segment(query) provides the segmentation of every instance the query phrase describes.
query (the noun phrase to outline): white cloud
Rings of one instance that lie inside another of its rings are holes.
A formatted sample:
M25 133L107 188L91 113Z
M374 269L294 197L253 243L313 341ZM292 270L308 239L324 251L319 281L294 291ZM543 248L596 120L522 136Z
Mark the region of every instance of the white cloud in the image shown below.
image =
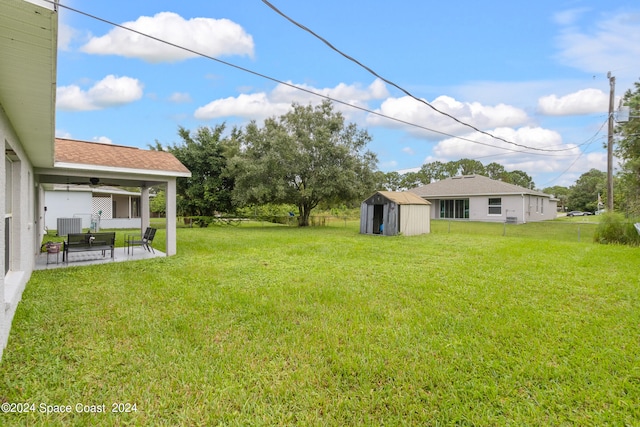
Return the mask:
M449 138L441 141L433 148L433 154L440 158L455 160L462 158L482 158L491 156L497 158L506 159L498 162L506 166L510 163L528 161L533 158L541 160L541 164L546 169L545 163L550 163L550 159L579 155L580 151L575 145L563 144L561 135L555 131L538 127L525 126L517 129L504 127L491 130L489 133L519 145L511 144L492 138L485 134L473 133L465 135L465 139ZM555 150L568 149L564 151L546 152L539 149L548 150ZM531 147L538 150L527 150L521 146Z
M538 102L538 111L542 114L554 116L580 115L585 114L608 112L609 95L598 89L591 89L585 89L560 97L553 95L541 97Z
M289 85L279 84L272 92L270 96L275 102L288 102L289 104L294 101L300 103L307 103L315 101L320 98L308 92L316 93L331 98L338 99L347 103L362 106L367 101L374 99L382 99L388 96L388 92L384 83L377 78L372 84L365 88L358 84L350 85L341 83L332 88L317 88L304 84L294 84L288 81Z
M402 153L403 152L410 155L414 155L415 153L415 151L410 147L405 147L402 149Z
M237 97L232 97L215 100L204 106L197 109L194 114L197 119L206 120L215 118L236 116L256 120L265 118L274 115L280 115L286 113L290 107L290 104L282 103L275 103L268 99L266 93L258 93L256 94L242 94Z
M394 160L389 160L391 161L384 162L381 164L380 165L381 170L387 170L391 169L392 170L398 167L398 162Z
M105 136L101 136L99 137L94 137L93 136L92 141L105 144L112 144L113 142L111 139Z
M637 78L636 72L640 67L640 12L630 13L620 12L606 17L597 22L586 22L583 29L576 24L577 16L570 14L573 19L555 20L565 25L557 39L558 46L560 51L557 57L562 63L581 70L592 73L604 73L610 70L618 70L617 73L628 78Z
M117 77L113 75L108 75L89 89L85 91L77 85L61 86L57 87L57 108L67 111L82 111L97 110L127 104L139 100L143 94L143 85L136 79L129 77Z
M537 186L541 188L551 185L569 185L576 180L581 173L592 168L606 171L606 154L599 152L584 154L577 145L563 143L561 135L555 131L538 127L525 126L517 129L509 128L498 128L490 131L490 133L515 143L541 149L563 150L564 151L549 152L528 150L490 138L486 135L476 133L465 135L465 138L482 143L478 144L455 138L451 138L441 141L435 146L431 155L426 158L423 162L441 161L445 162L458 160L462 158L471 158L479 160L485 164L495 162L504 166L507 171L518 170L525 171L533 177ZM575 175L573 171L582 171Z
M57 138L70 139L72 138L72 134L69 132L63 129L56 129L55 132L55 137Z
M77 36L78 32L70 26L63 23L59 23L58 28L58 49L62 51L67 51L73 39Z
M586 8L577 8L575 9L570 9L558 12L553 16L553 21L562 26L568 26L573 24L585 13L590 10Z
M174 92L169 98L170 101L176 103L188 103L192 101L192 100L191 96L187 93Z
M246 33L241 26L227 19L195 18L187 20L175 13L169 12L161 12L152 17L144 16L140 17L135 21L123 23L123 26L202 54L215 57L223 55L244 55L253 56L254 44L252 36ZM196 57L196 54L118 27L101 37L94 37L80 49L85 53L104 55L117 55L142 59L151 63L166 62L174 62Z
M470 103L458 101L451 97L441 96L429 103L437 109L453 116L462 121L481 129L491 128L501 126L515 126L527 123L529 119L525 111L509 105L503 104L492 106L483 105L477 102ZM426 105L410 97L406 96L399 98L389 98L383 102L377 112L400 120L450 134L469 130L469 128L438 112ZM433 133L386 119L380 116L370 115L368 119L368 124L374 126L407 127L408 131L423 137L437 137Z
M196 118L206 120L223 117L239 116L244 118L257 120L272 116L279 116L289 111L293 102L304 105L321 102L322 98L312 94L311 92L360 106L365 108L367 101L380 98L388 95L386 88L380 80L376 80L365 89L359 85L349 85L342 83L332 88L315 88L309 85L279 84L269 93L242 94L238 96L215 100L197 109L194 114ZM344 113L353 114L353 109L340 104L335 104L336 109ZM304 88L303 92L294 87Z

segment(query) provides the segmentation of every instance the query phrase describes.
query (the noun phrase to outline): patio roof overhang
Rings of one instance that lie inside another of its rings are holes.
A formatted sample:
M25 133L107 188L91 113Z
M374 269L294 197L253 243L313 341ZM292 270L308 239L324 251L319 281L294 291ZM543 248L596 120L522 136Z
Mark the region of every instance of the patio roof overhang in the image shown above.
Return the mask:
M58 18L56 4L34 0L2 0L0 11L0 52L2 56L0 63L0 103L13 127L21 144L32 164L38 166L48 167L53 165L54 156L55 108Z
M34 169L39 184L84 184L103 185L118 187L128 187L147 188L165 183L181 177L191 177L191 172L170 153L124 146L58 138L55 139L55 161L52 167L42 167Z
M37 168L34 172L38 178L39 184L91 184L94 177L98 180L95 185L100 185L120 187L126 187L147 188L164 184L168 181L179 177L190 177L191 173L170 173L166 171L160 171L156 172L144 170L136 170L112 168L107 167L101 168L77 165L57 165L53 168Z

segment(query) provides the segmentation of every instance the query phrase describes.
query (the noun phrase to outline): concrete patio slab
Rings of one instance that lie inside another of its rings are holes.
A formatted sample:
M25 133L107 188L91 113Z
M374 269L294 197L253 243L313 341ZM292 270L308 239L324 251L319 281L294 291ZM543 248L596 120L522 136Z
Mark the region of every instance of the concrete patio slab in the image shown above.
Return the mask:
M125 248L120 247L115 249L113 260L108 250L104 257L100 252L78 252L69 254L69 262L62 262L62 253L54 254L41 253L36 256L35 270L44 270L60 268L92 265L116 262L122 262L131 261L161 257L165 257L166 254L156 249L155 254L140 247L134 247L128 254Z

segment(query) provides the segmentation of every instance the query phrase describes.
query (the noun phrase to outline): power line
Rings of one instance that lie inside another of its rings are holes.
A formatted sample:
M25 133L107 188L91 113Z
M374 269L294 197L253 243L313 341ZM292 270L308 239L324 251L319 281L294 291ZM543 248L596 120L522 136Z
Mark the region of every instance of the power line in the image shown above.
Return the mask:
M543 187L547 187L550 184L556 181L570 170L585 153L584 149L569 166L557 176L551 180L547 181ZM578 146L586 145L586 147L592 144L603 129L606 124L608 123L609 119L607 118L593 136Z
M552 149L537 148L511 142L505 139L499 138L478 129L472 126L468 125L478 132L502 141L534 152L518 150L494 145L455 135L386 115L379 112L356 105L289 83L267 75L200 52L195 50L146 33L131 28L52 0L42 0L48 3L53 4L84 16L139 35L167 45L219 63L253 75L303 92L358 110L380 117L406 125L445 136L493 148L514 152L520 152L532 154L538 154L534 151L547 152L558 152L570 150L574 148ZM451 117L458 122L467 125L446 113L441 113ZM420 100L433 108L432 106L424 101ZM395 87L399 87L393 83L390 82ZM380 77L383 81L388 81Z
M572 148L565 149L551 150L532 147L516 143L482 130L470 124L465 122L450 114L439 109L423 99L417 97L407 90L390 80L382 76L369 67L365 65L356 59L337 48L330 42L307 27L293 19L281 11L267 0L260 0L266 5L278 14L296 26L304 30L323 42L331 49L347 59L355 63L386 83L396 88L411 98L429 107L436 112L449 118L462 125L472 129L477 132L488 136L492 138L512 145L531 150L544 151L566 151Z
M571 149L574 149L582 146L586 146L585 149L589 147L593 142L597 140L598 136L602 131L608 120L605 120L595 134L579 144L577 144ZM566 169L554 178L546 182L543 187L547 187L551 183L557 180L569 171L575 164L587 151L581 151L567 169ZM569 157L573 155L567 154L563 155L559 154L546 154L531 152L513 151L517 153L525 153L531 155L541 155L549 157ZM502 156L511 154L509 153L502 153L498 154L492 154L470 158L470 160L476 160ZM409 168L403 168L406 169L420 169L421 165L417 167Z

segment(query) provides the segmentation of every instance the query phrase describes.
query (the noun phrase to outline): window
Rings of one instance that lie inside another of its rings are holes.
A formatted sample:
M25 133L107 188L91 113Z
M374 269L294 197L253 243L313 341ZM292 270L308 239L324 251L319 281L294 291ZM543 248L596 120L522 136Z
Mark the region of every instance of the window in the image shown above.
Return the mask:
M489 198L488 201L488 214L491 215L501 215L501 198Z
M4 239L5 249L4 253L5 257L4 262L4 273L7 274L10 269L12 252L11 250L12 240L11 236L13 203L13 162L7 157L5 157L5 210Z
M132 197L131 200L131 207L130 218L139 218L140 216L140 199L136 197Z
M469 219L469 199L461 199L457 200L440 200L440 218L457 219Z
M539 199L541 200L541 208L540 213L543 214L544 214L544 198Z

